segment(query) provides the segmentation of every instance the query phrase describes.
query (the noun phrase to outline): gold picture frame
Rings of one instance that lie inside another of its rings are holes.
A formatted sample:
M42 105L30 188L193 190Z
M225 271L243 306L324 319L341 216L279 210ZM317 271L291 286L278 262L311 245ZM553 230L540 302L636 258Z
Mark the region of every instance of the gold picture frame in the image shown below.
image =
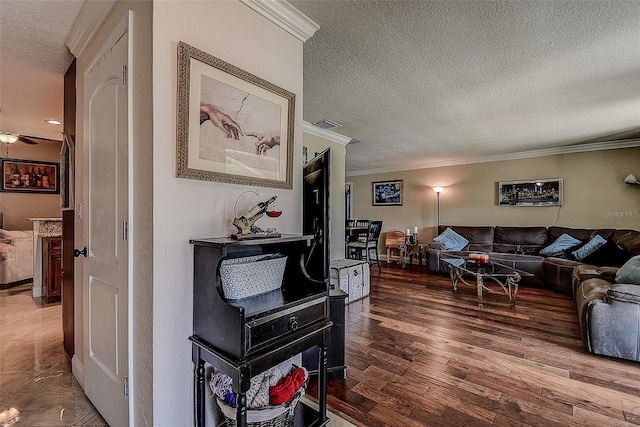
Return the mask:
M295 95L288 91L183 42L179 42L178 49L177 161L176 166L176 177L288 189L292 189Z

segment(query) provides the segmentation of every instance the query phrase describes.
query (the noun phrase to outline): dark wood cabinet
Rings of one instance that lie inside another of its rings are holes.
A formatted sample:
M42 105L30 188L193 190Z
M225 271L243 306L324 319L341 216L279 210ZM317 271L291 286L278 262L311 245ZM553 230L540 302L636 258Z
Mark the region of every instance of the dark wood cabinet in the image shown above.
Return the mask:
M252 377L309 348L316 347L319 355L318 370L320 374L319 387L319 410L315 411L300 402L296 408L295 425L309 427L326 425L326 408L327 347L330 333L328 286L326 282L312 279L305 269L313 236L283 235L278 239L234 240L227 238L218 238L191 240L194 250L193 333L190 339L192 343L192 358L196 366L194 378L196 389L196 424L204 427L205 377L204 362L208 363L232 378L234 391L238 394L237 426L246 427L246 393L249 389ZM222 260L277 253L287 256L286 265L281 287L273 291L238 300L225 300L220 275L220 267Z
M62 279L62 237L45 237L44 241L46 253L43 253L43 270L44 298L45 303L56 302L61 301Z
M345 301L348 295L340 289L330 289L329 293L330 301L330 319L332 323L330 332L331 338L327 351L327 366L328 378L333 379L346 379L345 334ZM308 349L303 352L303 366L308 370L310 374L317 374L318 358L318 352L313 349Z

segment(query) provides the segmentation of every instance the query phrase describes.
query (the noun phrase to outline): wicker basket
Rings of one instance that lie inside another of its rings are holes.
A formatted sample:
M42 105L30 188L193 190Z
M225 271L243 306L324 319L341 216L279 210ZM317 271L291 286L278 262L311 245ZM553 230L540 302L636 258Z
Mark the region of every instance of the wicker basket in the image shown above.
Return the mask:
M306 381L296 392L293 398L288 402L284 404L275 406L270 406L257 410L247 410L247 427L289 427L293 426L296 407L301 397L305 395ZM237 408L228 404L220 399L216 399L219 406L225 418L226 425L230 427L237 427L236 414Z
M240 299L249 297L272 291L281 287L285 269L287 258L286 256L277 256L272 254L270 255L261 255L223 260L220 267L220 272L223 292L225 299Z

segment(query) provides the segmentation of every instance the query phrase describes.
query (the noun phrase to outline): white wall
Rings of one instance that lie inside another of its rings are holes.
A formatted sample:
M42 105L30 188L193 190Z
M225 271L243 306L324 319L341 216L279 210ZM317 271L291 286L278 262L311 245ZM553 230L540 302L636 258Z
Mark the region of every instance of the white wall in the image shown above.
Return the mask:
M194 366L191 360L191 347L188 338L192 333L192 305L193 251L188 242L192 238L224 236L233 231L232 223L234 202L243 191L251 189L265 197L278 195L277 204L284 214L277 219L261 219L258 224L261 228L276 227L280 232L301 233L301 199L302 95L303 87L302 62L303 43L237 1L160 1L153 4L153 182L154 189L153 212L153 406L154 426L176 426L193 425L193 378ZM177 45L180 40L296 94L294 152L294 190L254 187L176 178L176 133Z

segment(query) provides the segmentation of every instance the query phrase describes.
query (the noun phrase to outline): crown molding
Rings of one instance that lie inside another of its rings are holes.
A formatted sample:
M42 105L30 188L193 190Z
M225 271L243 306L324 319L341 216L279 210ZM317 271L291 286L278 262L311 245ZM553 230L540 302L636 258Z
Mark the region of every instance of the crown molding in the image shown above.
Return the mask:
M406 167L400 167L382 168L354 171L346 171L345 176L358 176L423 169L470 164L515 160L548 156L614 149L618 149L640 147L640 139L631 139L629 140L592 143L528 151L516 153L488 156L429 162Z
M243 3L267 19L292 35L304 43L321 27L285 0L239 0Z
M338 143L343 145L347 145L351 140L350 138L327 129L323 129L303 120L303 132Z
M75 20L69 33L66 38L65 43L71 52L75 57L79 57L91 39L99 29L118 0L103 0L101 1L86 1Z

